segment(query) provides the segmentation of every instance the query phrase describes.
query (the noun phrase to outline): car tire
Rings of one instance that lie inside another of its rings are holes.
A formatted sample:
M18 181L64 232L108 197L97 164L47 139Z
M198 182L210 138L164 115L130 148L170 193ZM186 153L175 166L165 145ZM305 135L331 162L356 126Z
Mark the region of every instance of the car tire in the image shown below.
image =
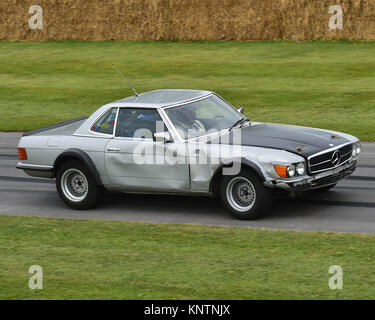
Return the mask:
M261 180L257 174L247 169L243 169L238 175L232 176L224 176L221 182L220 191L221 199L224 205L231 213L235 217L242 220L253 220L259 218L265 214L272 204L273 197L272 190L264 186Z
M101 186L98 186L92 173L83 163L77 160L72 160L63 164L58 168L56 176L56 185L59 196L70 208L77 210L85 210L94 207L97 203L102 192Z
M327 192L336 186L336 183L334 184L320 188L315 189L315 192L320 193L322 193Z

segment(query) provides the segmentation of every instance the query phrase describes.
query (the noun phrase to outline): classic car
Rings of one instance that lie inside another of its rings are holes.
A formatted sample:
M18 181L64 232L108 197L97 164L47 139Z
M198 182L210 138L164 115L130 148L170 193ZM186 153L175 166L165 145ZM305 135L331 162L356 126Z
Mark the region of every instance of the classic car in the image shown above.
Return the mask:
M16 166L30 176L55 179L58 193L63 201L72 209L88 209L98 203L103 190L131 193L145 193L217 196L233 215L240 219L256 219L269 210L276 190L292 194L315 190L326 191L355 170L361 147L359 140L351 135L335 131L296 126L251 121L243 115L242 108L236 109L214 92L197 90L167 89L143 93L104 105L90 116L61 123L33 131L24 134L19 143L18 150L20 161Z

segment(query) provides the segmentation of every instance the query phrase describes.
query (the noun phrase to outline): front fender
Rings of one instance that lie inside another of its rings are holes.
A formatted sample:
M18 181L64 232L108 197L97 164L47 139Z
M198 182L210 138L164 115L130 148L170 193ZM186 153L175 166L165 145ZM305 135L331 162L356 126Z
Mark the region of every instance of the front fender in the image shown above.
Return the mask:
M217 192L218 182L219 178L223 175L223 169L228 167L235 166L236 164L240 165L240 171L244 165L245 166L249 168L250 168L255 171L258 175L262 182L265 182L267 179L267 174L264 168L260 162L256 159L242 157L238 159L226 159L224 163L220 166L218 167L214 173L210 182L210 186L209 190L212 192L216 193Z

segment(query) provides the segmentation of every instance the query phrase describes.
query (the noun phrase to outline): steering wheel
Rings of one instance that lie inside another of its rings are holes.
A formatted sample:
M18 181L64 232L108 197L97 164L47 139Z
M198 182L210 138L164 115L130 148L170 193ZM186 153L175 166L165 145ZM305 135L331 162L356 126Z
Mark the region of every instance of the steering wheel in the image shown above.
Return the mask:
M195 132L204 131L206 130L205 127L201 121L196 119L192 123L191 130L192 128Z
M215 116L214 120L215 119L219 120L220 119L224 119L224 116L222 115L219 115Z

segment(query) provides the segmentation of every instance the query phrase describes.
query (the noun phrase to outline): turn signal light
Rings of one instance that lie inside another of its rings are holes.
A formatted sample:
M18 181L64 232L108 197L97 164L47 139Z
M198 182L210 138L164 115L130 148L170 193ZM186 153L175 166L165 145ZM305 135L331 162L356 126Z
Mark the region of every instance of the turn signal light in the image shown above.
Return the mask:
M27 156L26 149L24 148L18 148L18 153L20 161L21 160L27 160Z
M280 177L287 178L289 177L287 172L288 166L275 165L275 167L274 165L275 170Z

